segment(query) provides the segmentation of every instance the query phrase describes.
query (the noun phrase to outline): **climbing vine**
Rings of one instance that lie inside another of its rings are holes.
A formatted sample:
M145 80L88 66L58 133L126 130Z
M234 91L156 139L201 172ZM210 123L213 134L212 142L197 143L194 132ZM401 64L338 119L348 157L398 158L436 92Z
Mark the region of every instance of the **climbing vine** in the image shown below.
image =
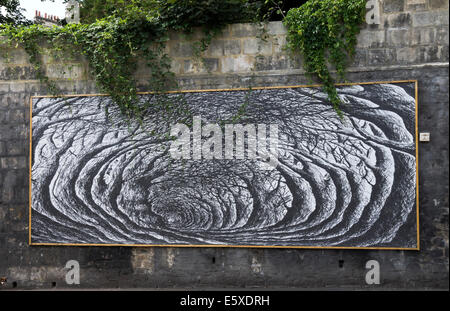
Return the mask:
M137 84L134 74L143 59L150 73L147 86L150 91L161 94L170 89L176 88L176 82L171 71L171 60L164 51L169 30L183 31L188 34L196 27L204 26L205 36L197 45L201 51L205 50L212 37L226 24L246 19L250 11L244 5L248 1L240 0L197 0L183 1L173 0L167 1L149 0L139 1L135 0L127 1L103 0L105 10L93 15L86 16L90 23L70 24L59 27L45 27L41 25L19 26L11 24L0 25L0 34L4 39L0 43L23 47L27 53L39 80L47 85L49 92L53 95L61 94L56 85L45 73L42 58L44 47L61 56L77 57L81 55L87 59L91 73L100 91L110 95L113 103L117 104L121 112L129 118L141 119L146 109L146 103L138 101ZM158 101L166 111L174 108L172 103L166 99ZM118 6L115 10L112 2Z
M304 68L310 76L317 76L323 84L324 89L335 109L342 118L342 113L339 108L340 100L335 85L335 80L345 80L345 73L348 63L348 59L354 56L360 26L364 21L366 0L308 0L303 6L289 10L283 21L288 30L288 48L295 53L300 52L304 60ZM330 72L330 65L334 67L337 74L336 79Z
M164 52L169 30L181 31L189 35L195 28L200 27L204 32L204 38L194 44L195 54L199 55L206 50L213 37L220 32L221 28L230 23L254 21L269 14L261 14L261 8L268 12L275 10L284 17L283 21L288 29L288 46L292 51L301 53L305 60L304 65L307 73L318 77L322 82L332 104L339 113L339 99L335 86L335 81L328 68L329 63L335 67L339 79L344 79L348 56L354 54L359 25L363 22L365 7L365 0L310 0L300 7L291 9L286 13L282 10L281 1L267 0L170 0L166 1L154 0L132 0L128 1L110 0L85 0L86 6L83 10L87 23L65 25L58 27L46 27L39 25L17 25L5 23L0 26L0 43L23 47L27 53L39 80L47 85L49 92L53 95L61 94L58 87L45 73L42 56L47 49L60 56L79 57L80 54L87 59L90 71L100 91L109 94L122 113L129 118L137 118L141 120L147 110L149 103L138 101L137 82L133 76L143 60L149 71L148 87L150 91L161 94L170 89L176 88L176 80L171 70L171 60ZM160 100L162 110L181 109L167 100ZM90 8L88 4L96 2L101 3Z
M42 61L43 46L63 54L74 56L81 55L88 60L91 73L95 80L100 91L109 94L114 102L118 105L122 113L130 117L139 117L142 111L136 94L137 90L136 82L133 75L137 68L139 58L144 59L151 72L150 87L155 91L165 90L173 75L170 71L170 59L163 53L164 43L164 33L157 23L142 18L124 19L112 16L90 24L69 24L62 27L46 27L39 25L24 26L16 27L4 24L1 29L2 34L7 36L10 44L16 44L22 46L29 55L31 64L33 65L38 78L48 86L51 94L56 95L60 92L54 83L45 74Z

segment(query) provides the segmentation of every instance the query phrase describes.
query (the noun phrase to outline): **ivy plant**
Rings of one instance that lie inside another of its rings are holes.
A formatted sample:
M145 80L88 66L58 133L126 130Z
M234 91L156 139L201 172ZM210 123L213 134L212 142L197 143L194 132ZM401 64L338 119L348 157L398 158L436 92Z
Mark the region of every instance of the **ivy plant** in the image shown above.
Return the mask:
M300 7L289 10L283 21L288 30L287 44L291 52L302 54L304 61L304 69L310 77L316 76L321 81L330 101L337 112L342 118L342 113L339 108L340 100L335 86L336 80L345 81L345 74L348 63L348 59L354 57L357 36L360 31L360 26L364 21L366 0L310 0ZM337 77L333 76L330 71L330 67L336 69Z
M41 25L17 25L6 23L0 25L0 43L9 44L16 47L20 46L25 49L40 81L46 84L50 93L55 96L60 94L56 84L46 75L42 61L43 46L62 56L76 57L80 54L87 59L91 73L100 91L110 95L113 103L118 105L122 113L130 119L135 118L141 119L147 108L145 103L139 102L137 94L137 82L134 77L139 61L143 59L149 71L148 90L162 95L167 90L176 88L176 81L171 70L171 60L164 52L169 30L181 31L192 34L194 27L204 27L206 37L196 45L201 52L206 49L214 34L218 33L221 27L230 23L247 20L251 14L246 0L191 0L187 1L175 0L162 1L158 0L79 0L82 5L81 13L85 20L79 24L69 24L59 27L45 27ZM165 112L179 108L161 95L162 100L158 101Z
M180 107L163 97L165 91L176 88L176 80L171 70L171 60L164 52L169 30L181 31L190 34L197 27L203 28L205 36L195 45L198 55L206 50L213 36L220 32L221 27L231 23L255 21L262 16L270 16L274 10L284 17L283 21L288 30L288 46L293 52L303 54L305 71L311 76L316 75L322 82L331 102L338 113L340 101L335 86L335 79L327 66L332 65L336 69L338 78L343 81L349 56L354 54L359 25L363 22L365 13L365 0L319 0L299 1L300 7L290 9L286 15L281 1L273 0L91 0L79 0L82 6L81 14L82 24L69 24L58 27L46 27L39 25L19 25L11 23L0 24L0 43L23 47L29 56L38 78L47 85L51 94L56 96L60 93L56 84L46 75L42 60L44 49L65 57L77 57L81 55L88 60L90 71L100 91L109 94L122 113L130 119L135 118L141 120L150 104L138 100L137 85L134 75L142 59L149 70L148 90L161 95L161 109L168 114L171 110L184 111Z
M62 27L46 27L39 25L23 26L1 25L0 31L2 35L6 36L8 43L22 46L29 55L31 64L33 65L38 78L47 85L51 94L58 95L59 91L55 83L46 76L42 62L43 45L52 50L60 51L61 55L83 56L88 60L91 73L100 91L109 94L114 102L119 106L122 113L131 118L141 116L143 109L139 105L136 82L133 75L137 69L139 58L144 60L151 72L149 82L151 89L156 92L166 90L167 84L171 82L173 74L170 70L170 60L163 52L166 36L162 28L148 16L136 16L129 18L120 18L113 16L97 21L91 24L68 24Z

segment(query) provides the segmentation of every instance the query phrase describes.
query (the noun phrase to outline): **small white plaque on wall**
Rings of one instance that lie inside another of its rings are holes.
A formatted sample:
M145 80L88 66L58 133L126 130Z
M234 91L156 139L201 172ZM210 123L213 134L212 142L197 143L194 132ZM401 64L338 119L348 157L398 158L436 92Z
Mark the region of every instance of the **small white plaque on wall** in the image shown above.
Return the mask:
M419 141L422 142L429 142L430 140L430 133L428 132L421 132L419 136Z

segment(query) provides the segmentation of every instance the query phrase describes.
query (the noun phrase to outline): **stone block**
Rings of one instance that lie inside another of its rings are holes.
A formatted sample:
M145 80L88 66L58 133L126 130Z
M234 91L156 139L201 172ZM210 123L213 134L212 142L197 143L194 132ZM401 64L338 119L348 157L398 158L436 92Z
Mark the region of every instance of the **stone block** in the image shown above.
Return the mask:
M430 9L445 9L449 7L449 1L447 0L429 0L429 5Z
M202 58L204 59L196 60L185 60L184 63L184 68L183 72L188 74L199 73L207 73L216 72L218 71L219 63L219 59L215 58Z
M429 28L414 28L412 33L411 42L412 45L425 45L434 44L436 43L435 28L431 28L427 27Z
M444 45L439 47L440 50L441 62L449 62L449 47L448 45ZM448 96L448 91L447 94Z
M273 50L274 54L285 53L287 52L286 47L287 41L287 37L284 35L279 35L274 38L272 42L273 46Z
M387 30L387 38L386 42L388 46L400 47L409 46L411 41L411 31L408 29L394 29L390 30Z
M27 82L25 88L25 92L31 95L45 95L47 92L47 87L45 83L37 82ZM73 84L75 84L75 81L72 81Z
M23 141L17 140L10 140L6 142L6 152L8 156L15 156L22 155L26 155L28 151L28 144L24 143Z
M396 14L390 14L385 16L384 21L384 28L406 28L411 26L412 24L412 18L410 13L400 13Z
M285 70L289 68L290 63L289 56L285 55L276 55L272 56L258 56L256 57L255 66L255 70L260 71L282 70Z
M386 66L396 62L395 61L396 57L394 49L373 49L368 51L368 65L371 66Z
M10 84L10 92L15 93L24 93L26 88L26 84L22 82L15 82Z
M209 46L207 52L206 50L207 55L214 57L237 55L241 53L241 44L240 40L234 40L228 39L230 40L212 40L211 44Z
M416 12L412 14L412 23L413 27L437 26L448 25L449 25L449 12L447 11L441 10L439 11L434 11Z
M3 124L12 124L21 123L25 121L24 116L24 110L22 109L10 109L5 111L0 114L0 123Z
M425 47L420 47L419 52L419 61L427 63L432 62L437 62L442 61L442 48L441 50L439 46L423 46Z
M271 55L272 53L272 43L269 41L265 41L260 39L254 38L250 38L243 41L243 53L249 55Z
M399 63L404 64L412 64L416 62L417 62L419 54L418 53L418 49L414 47L404 47L402 48L398 48L396 51L396 58Z
M268 34L271 35L285 35L287 34L287 30L286 28L281 21L276 21L272 22L269 22L266 29Z
M261 34L262 31L257 26L253 24L247 24L249 23L245 24L233 24L230 26L231 34L232 36L237 38L246 37L255 37Z
M363 30L358 36L357 40L358 40L357 46L360 48L375 48L384 47L385 43L385 31L383 30Z
M0 67L0 81L2 80L6 81L17 80L30 80L37 79L37 74L36 70L33 66L27 65L21 65L11 64L10 66Z
M77 80L83 78L84 74L83 66L80 64L60 64L56 63L54 64L48 64L46 67L46 74L49 78L54 79L64 79Z
M247 71L248 73L253 67L254 61L254 57L243 55L239 55L241 56L229 57L225 57L221 59L221 68L223 73L243 72Z
M382 4L383 6L383 12L386 13L403 12L405 4L405 0L384 0Z
M428 4L427 0L407 0L406 7L407 10L412 11L423 11L428 9Z
M192 57L194 52L193 46L192 43L184 42L174 42L170 47L170 49L169 56L174 57Z
M18 156L20 157L4 157L0 159L2 169L19 169L26 168L27 166L27 162L26 157L22 156Z
M24 124L18 124L20 125L12 124L14 125L8 124L9 125L4 124L0 124L0 140L19 139L26 139L27 133L28 133L28 129L26 125Z
M28 65L30 64L29 57L28 53L23 49L19 47L20 48L13 48L8 51L7 56L7 61L11 63L13 63L17 65Z
M236 55L241 53L241 42L238 40L223 40L223 54L221 54L225 56L232 55Z
M183 69L184 59L172 59L171 64L171 71L175 73L176 74L181 74Z
M24 93L14 93L10 92L6 94L1 96L0 97L0 109L13 108L21 108L28 107L29 105L29 98L28 94ZM11 86L13 85L12 83Z
M6 155L6 142L0 141L0 156L2 156Z
M0 95L8 93L10 91L9 84L10 83L4 83L0 82Z
M449 43L449 26L444 26L440 28L437 28L436 31L435 42L438 44L447 45L448 47ZM1 85L0 87L1 89Z
M367 49L361 48L357 48L355 51L355 56L354 54L353 59L350 64L353 67L365 67L367 64Z

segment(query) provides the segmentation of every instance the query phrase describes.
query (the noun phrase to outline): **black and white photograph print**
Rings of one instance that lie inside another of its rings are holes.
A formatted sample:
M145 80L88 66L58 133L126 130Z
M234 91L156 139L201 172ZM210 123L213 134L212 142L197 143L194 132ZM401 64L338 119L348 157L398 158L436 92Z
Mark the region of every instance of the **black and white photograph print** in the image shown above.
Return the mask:
M139 100L148 108L141 122L125 120L107 96L33 97L31 101L32 108L31 193L31 244L142 245L359 248L418 249L418 232L416 126L416 82L351 84L338 87L342 114L341 118L327 100L327 95L318 87L253 88L248 90L194 91L168 94L166 99L182 105L204 126L209 124L258 125L277 125L277 162L271 169L262 169L261 160L250 158L174 158L169 151L175 138L168 134L171 127L183 121L186 127L193 131L193 123L166 115L154 108L159 99L153 94L140 94ZM204 130L199 144L210 139L211 132ZM247 133L244 147L248 147L251 135ZM196 152L194 141L191 147L190 153Z

